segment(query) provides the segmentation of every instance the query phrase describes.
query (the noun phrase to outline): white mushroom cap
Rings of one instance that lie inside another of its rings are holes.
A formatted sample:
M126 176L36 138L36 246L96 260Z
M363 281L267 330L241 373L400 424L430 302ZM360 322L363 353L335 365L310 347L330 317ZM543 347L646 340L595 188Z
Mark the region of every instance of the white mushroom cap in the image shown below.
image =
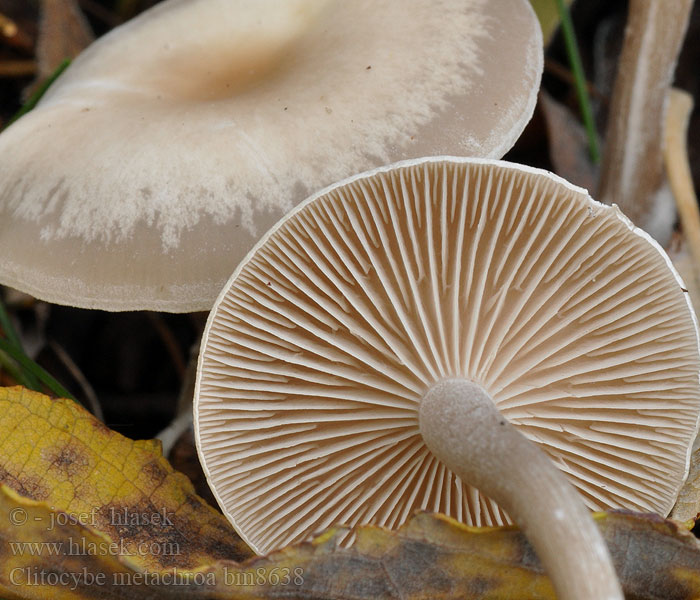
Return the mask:
M667 514L687 473L690 447L698 429L700 406L698 332L686 291L662 249L614 208L597 203L583 191L546 172L495 161L435 157L375 170L337 184L310 198L272 229L236 270L212 311L203 341L195 397L195 429L200 457L220 506L244 539L260 553L296 541L334 523L374 523L395 528L418 508L442 512L474 525L503 524L508 518L497 505L453 474L426 446L419 431L419 408L428 390L447 378L464 378L485 391L509 423L546 452L577 489L590 509L623 508Z
M49 301L106 310L155 309L175 312L208 309L233 269L262 233L312 191L355 172L398 159L448 153L498 158L511 147L533 112L542 65L541 32L526 0L226 0L168 0L98 41L74 62L33 111L0 135L0 281Z

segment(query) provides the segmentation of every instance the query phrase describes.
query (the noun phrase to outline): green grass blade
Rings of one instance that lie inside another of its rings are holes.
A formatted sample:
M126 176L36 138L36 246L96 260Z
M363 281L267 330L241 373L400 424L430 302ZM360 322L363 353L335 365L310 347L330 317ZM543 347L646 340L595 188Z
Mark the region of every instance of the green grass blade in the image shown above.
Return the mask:
M65 388L54 378L41 367L29 358L19 349L10 344L6 339L0 337L0 350L4 352L17 362L20 367L37 378L42 383L54 394L59 397L75 400L72 394Z
M0 297L0 329L1 331L7 339L7 341L16 347L22 350L22 345L6 310L2 300Z
M27 388L39 391L39 386L37 381L31 380L27 377L23 371L17 367L16 363L6 354L0 350L0 371L5 370L18 384Z
M569 10L563 0L556 0L561 22L561 26L567 52L575 82L575 87L584 124L587 133L591 158L596 163L600 163L600 154L591 104L586 84L586 80Z

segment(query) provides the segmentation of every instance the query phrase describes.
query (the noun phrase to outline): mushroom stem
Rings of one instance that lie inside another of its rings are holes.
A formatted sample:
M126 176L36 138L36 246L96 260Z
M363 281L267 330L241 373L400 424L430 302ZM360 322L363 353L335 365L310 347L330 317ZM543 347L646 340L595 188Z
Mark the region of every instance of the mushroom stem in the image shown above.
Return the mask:
M624 598L606 545L581 498L548 456L507 421L482 387L466 379L445 379L435 384L424 394L419 413L420 430L427 446L444 464L466 482L478 488L503 507L524 531L551 579L559 600L620 600Z

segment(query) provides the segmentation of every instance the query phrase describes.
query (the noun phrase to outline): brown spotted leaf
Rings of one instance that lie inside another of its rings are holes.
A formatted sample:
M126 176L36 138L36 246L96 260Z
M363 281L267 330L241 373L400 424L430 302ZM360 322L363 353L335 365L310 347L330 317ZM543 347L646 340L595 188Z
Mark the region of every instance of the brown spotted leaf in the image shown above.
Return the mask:
M42 394L15 387L0 389L0 484L5 484L24 497L43 502L73 516L110 540L117 540L139 558L137 567L142 569L193 568L220 558L239 559L250 555L250 551L240 540L224 517L196 495L189 480L172 468L162 455L158 441L132 441L107 428L79 405L69 400L54 400ZM180 552L158 552L157 547L167 548L174 543ZM153 553L140 550L153 546Z

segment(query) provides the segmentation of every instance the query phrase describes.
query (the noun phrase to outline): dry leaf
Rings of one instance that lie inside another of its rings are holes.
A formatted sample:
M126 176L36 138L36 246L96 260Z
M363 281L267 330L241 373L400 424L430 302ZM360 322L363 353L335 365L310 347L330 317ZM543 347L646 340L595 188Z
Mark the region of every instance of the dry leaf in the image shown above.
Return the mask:
M370 526L355 529L356 542L350 548L338 547L335 541L348 533L342 528L331 529L308 542L239 564L230 559L240 556L240 544L225 539L232 534L219 515L201 503L184 477L172 471L151 442L132 442L107 429L76 404L16 388L0 390L0 477L7 485L0 486L0 596L9 599L54 599L61 600L126 598L171 599L177 598L322 600L427 599L554 600L553 591L525 537L515 528L470 528L442 515L418 514L397 532ZM596 516L610 549L628 598L639 600L686 600L700 597L700 543L687 531L658 517L611 513ZM171 524L163 523L156 530L146 522L116 529L91 514L103 515L105 507L125 504L132 515L152 516L162 502L172 511ZM153 480L153 470L165 475Z
M250 551L240 540L225 518L196 495L190 482L184 475L174 471L161 454L159 441L132 441L110 430L79 405L69 400L54 400L44 395L15 387L0 389L0 481L25 497L44 502L89 523L93 530L112 540L118 540L131 552L136 552L144 545L177 544L181 552L177 554L139 553L139 569L158 569L176 567L193 568L219 558L239 559L250 555Z
M175 598L199 598L248 600L274 598L293 600L471 599L492 600L554 600L553 591L525 537L515 528L470 528L442 515L418 514L396 533L372 526L357 528L356 541L352 548L339 548L334 541L346 532L341 529L330 530L309 542L239 564L219 559L206 568L145 570L139 568L139 557L120 552L119 544L41 503L23 498L4 486L0 490L0 594L11 599L40 599L49 597L61 600L137 597L155 600ZM627 596L636 600L687 600L700 597L700 544L691 534L660 518L611 513L597 515L598 522L610 547ZM21 525L11 525L19 517L27 520Z

